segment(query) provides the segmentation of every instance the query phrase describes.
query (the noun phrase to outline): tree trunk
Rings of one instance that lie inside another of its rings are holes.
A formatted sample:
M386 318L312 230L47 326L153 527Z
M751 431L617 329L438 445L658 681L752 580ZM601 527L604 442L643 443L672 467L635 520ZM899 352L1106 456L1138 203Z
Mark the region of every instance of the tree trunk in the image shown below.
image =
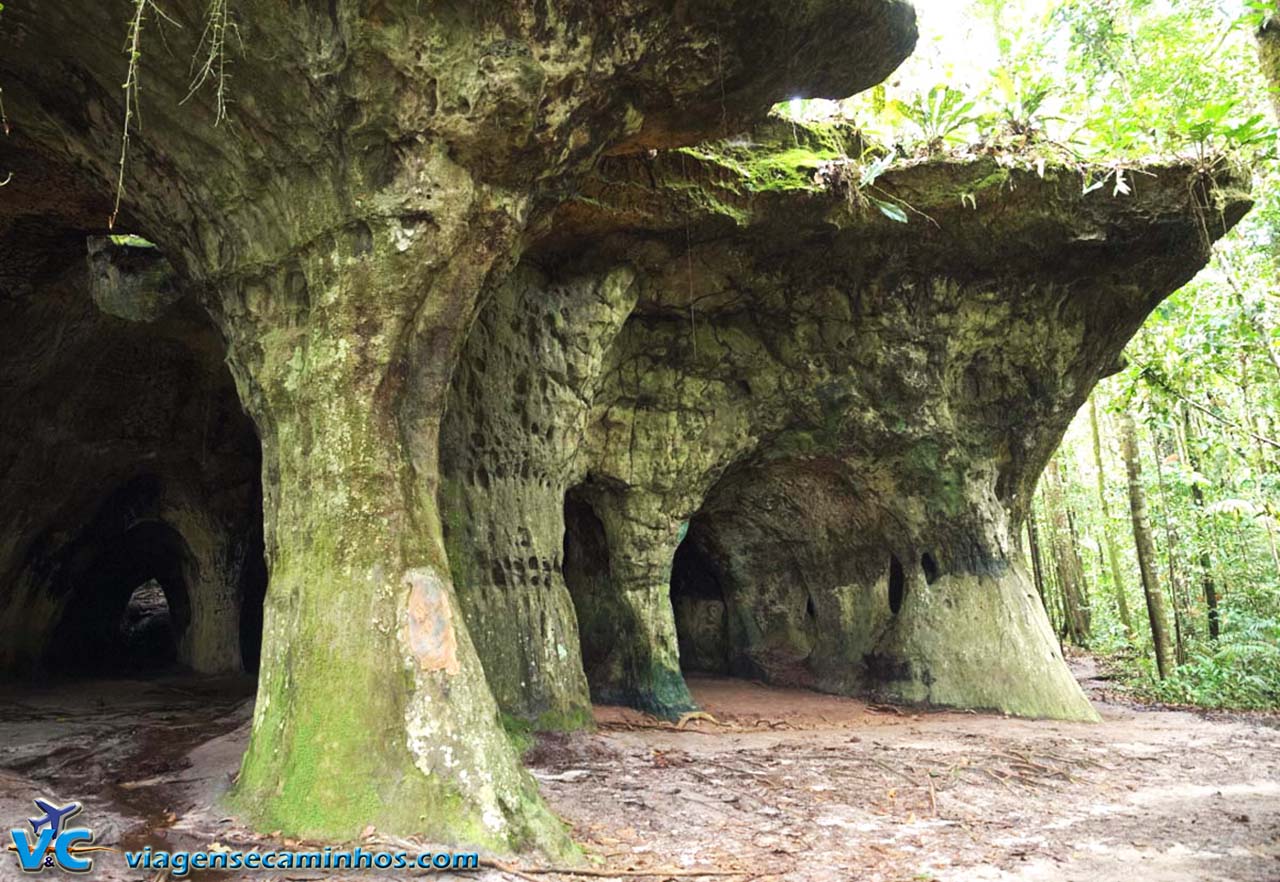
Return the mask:
M1046 490L1046 497L1054 524L1054 552L1062 590L1063 612L1063 636L1080 647L1088 644L1090 628L1089 613L1085 602L1083 588L1083 568L1079 555L1073 519L1065 501L1060 471L1056 458L1049 463Z
M1125 412L1120 418L1123 451L1128 477L1130 505L1135 542L1151 630L1159 677L1164 680L1172 670L1171 651L1167 629L1163 595L1160 588L1156 553L1147 511L1146 497L1141 482L1141 468L1138 450L1136 426L1131 415Z
M1212 562L1203 537L1197 534L1196 539L1202 550L1198 558L1202 589L1207 611L1209 638L1216 642L1220 633L1220 617L1216 586L1212 570ZM1203 520L1205 507L1205 497L1200 482L1201 477L1199 459L1194 443L1189 409L1184 405L1182 409L1183 421L1183 435L1188 463L1193 470L1192 493L1198 520Z
M1262 440L1263 436L1258 432L1260 425L1252 400L1250 376L1252 369L1246 349L1241 348L1238 354L1240 373L1239 385L1244 412L1243 423L1254 443L1255 465L1259 475L1264 475L1271 471L1271 464ZM1263 525L1273 566L1277 575L1280 575L1280 553L1270 519L1263 519ZM1237 291L1237 305L1243 315L1245 307L1242 299Z
M1054 617L1059 608L1055 597L1060 594L1055 581L1055 568L1047 564L1046 557L1046 545L1050 552L1054 547L1055 539L1052 522L1042 523L1038 520L1036 498L1042 512L1047 511L1046 491L1037 487L1037 493L1028 512L1028 530L1034 529L1034 550L1033 563L1037 568L1036 574L1038 578L1037 588L1051 629L1057 637L1060 650L1062 644L1061 629Z
M1157 479L1159 498L1166 541L1165 548L1168 573L1170 598L1172 602L1174 633L1175 664L1184 664L1187 660L1184 622L1188 606L1177 568L1178 548L1178 535L1172 521L1172 509L1163 475L1163 454L1162 434L1157 430L1153 430L1153 458Z
M1135 633L1124 587L1118 549L1112 530L1111 514L1106 493L1106 479L1096 398L1100 393L1095 390L1095 395L1090 398L1090 418L1094 459L1097 478L1097 489L1103 525L1102 531L1115 599L1119 616L1128 638L1132 641Z
M1042 604L1047 612L1049 608L1045 594L1045 589L1042 558L1034 505L1027 516L1027 529L1029 549L1035 586Z

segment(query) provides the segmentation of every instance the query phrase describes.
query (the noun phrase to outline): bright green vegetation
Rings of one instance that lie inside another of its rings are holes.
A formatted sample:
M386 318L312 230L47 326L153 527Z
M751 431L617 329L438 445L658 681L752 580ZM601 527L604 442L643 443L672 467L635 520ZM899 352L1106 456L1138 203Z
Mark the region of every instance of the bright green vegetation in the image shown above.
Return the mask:
M701 161L721 166L741 179L747 193L785 192L824 189L818 174L828 164L860 155L863 147L856 127L840 120L800 119L786 122L776 120L756 133L756 140L738 139L709 143L681 149L680 153Z
M156 246L151 242L140 236L133 234L124 234L122 235L112 235L109 237L113 244L130 247L141 248L155 248Z
M839 104L812 102L785 110L806 117L825 113L872 121L865 130L919 156L979 142L987 150L1087 158L1110 169L1082 183L1123 197L1144 183L1127 165L1139 157L1174 156L1209 166L1233 159L1252 167L1258 206L1214 251L1213 261L1195 280L1159 306L1127 350L1120 374L1100 384L1068 433L1030 506L1037 542L1023 539L1054 627L1067 640L1106 654L1129 686L1153 699L1214 707L1269 708L1280 706L1280 363L1280 182L1269 88L1263 76L1275 53L1264 45L1260 70L1256 33L1277 11L1275 2L1217 4L1200 0L1171 4L1134 0L976 0L968 9L971 33L938 33L888 87ZM1145 494L1173 664L1162 679L1157 674L1120 441L1120 417L1126 413L1136 418L1141 490ZM994 68L966 67L955 46L966 41L993 46ZM1096 410L1099 451L1095 455L1092 413ZM920 3L923 24L929 25L930 3Z
M946 154L998 156L1003 166L994 186L1004 186L1009 168L1078 167L1084 189L1122 197L1141 184L1139 166L1154 159L1192 160L1208 171L1223 162L1242 162L1256 169L1262 189L1275 175L1275 127L1259 62L1256 31L1275 12L1273 0L1248 0L1239 6L1202 0L1171 4L1137 0L971 0L967 4L920 0L921 47L888 82L844 101L794 99L774 107L775 121L752 136L698 145L678 152L728 172L700 195L704 200L727 188L731 195L720 212L742 221L734 197L838 189L896 221L909 222L913 207L877 184L883 173L921 159ZM969 205L978 193L965 191L956 196Z
M799 120L855 120L869 140L897 144L907 153L934 153L951 148L979 144L985 149L1072 155L1122 166L1127 161L1159 155L1210 157L1226 152L1270 153L1273 133L1253 35L1275 6L1274 2L1216 3L1205 0L1165 3L1142 0L973 0L965 4L917 0L922 34L919 48L888 83L846 101L793 101L777 106L778 113Z
M1275 300L1277 215L1274 190L1219 249L1211 266L1192 283L1160 306L1128 349L1129 367L1096 389L1110 519L1104 519L1097 494L1088 409L1082 412L1057 454L1074 531L1070 539L1080 550L1092 619L1090 647L1111 654L1131 685L1158 700L1218 707L1266 708L1280 705L1280 524L1277 520L1280 467L1276 414L1280 401L1279 317ZM1178 667L1165 680L1157 680L1134 554L1124 476L1113 425L1119 411L1129 411L1138 421L1144 480ZM1122 590L1131 609L1135 634L1132 644L1120 619L1106 549L1107 535L1118 548ZM1051 504L1042 492L1036 501L1042 535L1052 531ZM1056 567L1046 564L1050 596L1055 597ZM1218 637L1212 637L1211 592L1217 609ZM1050 615L1061 615L1051 600Z
M895 166L946 153L1002 157L996 188L1008 185L1007 168L1078 165L1083 191L1125 198L1144 186L1138 164L1156 158L1188 160L1206 172L1228 161L1251 167L1259 206L1215 249L1211 265L1158 309L1129 347L1124 371L1099 385L1064 440L1029 509L1039 543L1023 539L1054 627L1066 639L1108 654L1132 688L1157 700L1198 705L1261 708L1280 706L1280 340L1280 175L1268 77L1280 71L1280 49L1256 35L1280 13L1274 0L1226 4L1197 0L1172 4L1139 0L978 0L961 4L920 0L922 46L888 83L843 102L794 100L774 109L792 124L793 143L700 147L697 156L730 168L746 181L749 192L814 189L825 180L815 171L844 162L858 172L874 163L881 167L851 193L880 191L875 178ZM1137 418L1140 463L1173 664L1162 679L1157 676L1147 604L1139 571L1118 420L1123 411ZM1102 473L1099 477L1090 413L1096 408Z

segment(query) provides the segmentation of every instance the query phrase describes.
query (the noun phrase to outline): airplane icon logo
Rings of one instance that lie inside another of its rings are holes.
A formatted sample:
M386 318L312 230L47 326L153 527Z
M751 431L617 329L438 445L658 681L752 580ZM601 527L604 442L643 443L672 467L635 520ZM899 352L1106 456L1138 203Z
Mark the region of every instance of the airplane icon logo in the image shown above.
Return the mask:
M78 813L82 808L82 804L78 802L73 802L61 808L57 808L45 800L37 798L34 801L38 809L46 813L43 817L28 819L34 834L39 834L42 827L48 827L52 832L55 839L60 834L63 822Z
M93 830L83 827L68 828L67 821L81 811L83 805L79 801L60 806L46 799L37 798L33 802L44 815L27 819L31 832L21 828L9 830L11 844L4 850L14 853L23 873L37 873L45 869L56 868L75 873L83 873L92 870L93 860L84 854L90 852L115 850L93 844Z

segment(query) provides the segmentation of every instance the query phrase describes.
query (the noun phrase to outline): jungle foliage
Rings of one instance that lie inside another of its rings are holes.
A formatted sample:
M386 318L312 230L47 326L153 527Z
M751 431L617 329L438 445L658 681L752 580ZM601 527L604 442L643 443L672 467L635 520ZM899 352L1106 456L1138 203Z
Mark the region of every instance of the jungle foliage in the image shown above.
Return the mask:
M1280 12L1275 0L979 0L961 4L922 1L921 46L894 78L871 92L843 102L793 101L780 111L798 120L844 119L901 163L944 152L993 155L1007 165L1041 169L1045 160L1079 162L1082 188L1103 198L1124 198L1143 185L1136 161L1156 157L1190 159L1202 172L1227 161L1252 169L1257 207L1235 231L1215 247L1211 263L1194 281L1158 307L1128 349L1125 369L1099 385L1047 468L1032 503L1024 546L1052 622L1063 640L1105 654L1128 687L1163 702L1267 709L1280 706L1280 248L1280 181L1271 90L1260 69L1256 34ZM1144 498L1150 586L1164 602L1160 616L1149 616L1131 499L1134 491ZM1159 675L1151 624L1167 632L1169 664ZM1131 489L1121 431L1131 417L1136 487Z
M1126 368L1094 391L1102 456L1091 456L1088 407L1057 453L1073 535L1064 538L1080 547L1094 626L1087 638L1097 650L1114 654L1118 669L1136 688L1166 702L1250 708L1280 707L1280 446L1275 418L1280 401L1280 189L1269 88L1258 71L1255 32L1274 11L1275 2L1250 2L1237 7L1205 2L1166 4L1142 0L1077 0L1062 7L1059 20L1069 29L1066 69L1071 79L1084 84L1087 129L1107 151L1179 152L1205 163L1235 159L1253 168L1256 207L1238 228L1215 247L1212 262L1194 281L1158 307L1126 352ZM1126 413L1138 421L1138 448L1175 666L1161 679L1154 663L1149 617L1133 615L1131 632L1123 626L1118 597L1138 611L1144 609L1114 425ZM1106 566L1107 543L1117 548L1118 573ZM1035 512L1043 521L1049 503L1041 491Z

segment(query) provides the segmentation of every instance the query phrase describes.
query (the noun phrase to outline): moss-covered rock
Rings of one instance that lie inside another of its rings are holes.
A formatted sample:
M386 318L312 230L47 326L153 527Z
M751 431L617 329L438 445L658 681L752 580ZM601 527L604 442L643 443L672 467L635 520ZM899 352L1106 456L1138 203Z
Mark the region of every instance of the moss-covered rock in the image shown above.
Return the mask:
M570 495L565 564L593 695L674 716L689 707L676 660L676 642L736 673L837 691L1046 716L1093 719L1027 589L1015 537L1035 480L1074 413L1151 308L1204 264L1209 241L1237 220L1248 204L1232 171L1206 175L1191 166L1150 166L1133 197L1083 191L1086 168L1007 155L903 161L867 184L831 134L774 122L758 136L647 157L607 159L575 200L564 204L526 259L540 271L530 302L552 302L559 285L625 269L638 293L634 309L608 346L589 404L586 443L572 447L580 483ZM669 596L672 563L684 541L714 569L715 597ZM878 210L870 194L911 213L906 225ZM724 613L722 624L700 622L709 601ZM846 146L861 150L855 131L838 129ZM525 404L514 396L505 407L520 415Z
M207 0L173 0L158 7L115 0L87 6L6 7L0 43L6 110L32 162L68 170L66 190L91 195L52 204L6 199L4 212L76 215L67 229L102 232L80 211L117 187L129 60L120 54L132 22L141 22L139 114L148 124L128 133L119 221L158 245L183 282L201 294L224 339L237 390L262 439L265 546L271 575L255 730L237 789L237 802L259 823L301 834L350 835L372 821L382 829L511 847L531 841L555 851L564 843L521 774L501 729L487 674L507 703L527 714L576 721L586 713L570 603L556 573L559 486L576 469L520 452L488 487L460 455L441 496L437 454L451 377L484 292L502 282L528 240L523 231L546 216L602 154L684 146L740 127L795 91L838 98L874 84L905 58L915 40L914 13L904 0L803 0L775 3L572 0L567 3L237 3L233 116L217 127L219 88L190 91L191 59L203 53ZM114 286L101 301L115 312L126 301L141 314L161 306ZM506 645L485 629L489 617L510 620L520 637ZM557 365L524 353L531 390ZM565 341L588 339L569 314L562 321ZM489 669L482 669L469 632L474 625ZM578 378L567 378L551 398L579 389ZM550 420L574 416L549 399ZM673 645L661 668L677 679ZM497 382L474 400L508 394ZM518 427L544 437L552 423ZM459 600L450 573L465 581Z
M886 77L914 44L913 11L901 0L538 2L238 3L233 117L215 128L217 89L187 95L208 2L169 0L163 45L151 5L112 0L94 4L9 4L0 31L0 77L15 138L0 140L0 159L20 177L0 204L8 276L23 278L101 227L107 214L156 245L174 272L172 292L151 272L99 273L95 299L113 316L165 326L198 298L207 312L195 374L226 420L214 424L170 400L174 443L190 445L198 429L225 446L241 436L224 374L204 370L223 355L261 443L265 558L270 568L258 703L234 802L252 823L301 835L349 838L370 822L389 833L563 854L570 846L519 765L500 713L546 727L586 724L588 693L672 716L690 708L669 584L680 543L695 542L718 575L729 669L826 688L1066 717L1092 714L1052 649L1042 612L1029 601L1013 540L1036 476L1075 410L1150 309L1205 261L1207 245L1244 210L1233 177L1172 165L1145 169L1131 198L1081 192L1079 168L992 156L910 163L869 178L856 132L772 121L743 136L775 101L795 95L845 97ZM215 575L238 557L221 505L158 505L168 494L139 494ZM120 214L113 213L127 92L121 46L138 10L144 13L141 108L147 127L129 132ZM58 599L23 582L0 606L6 635L30 612L52 622ZM39 298L26 290L13 336L65 328L83 353L95 331L41 320ZM26 559L33 534L20 514L0 549L0 564ZM39 516L86 507L87 468ZM219 490L180 456L164 460L189 480L184 499ZM116 466L159 451L131 443ZM0 452L41 470L15 443Z

